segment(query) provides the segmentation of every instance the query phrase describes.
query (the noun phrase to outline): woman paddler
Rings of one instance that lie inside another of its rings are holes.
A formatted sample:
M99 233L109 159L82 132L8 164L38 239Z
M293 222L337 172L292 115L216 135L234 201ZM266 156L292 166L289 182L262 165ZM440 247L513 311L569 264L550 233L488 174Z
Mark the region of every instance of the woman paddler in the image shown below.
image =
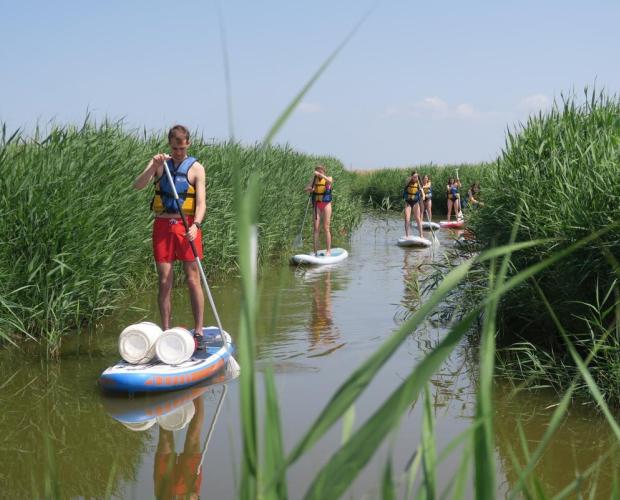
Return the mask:
M313 212L313 233L314 255L318 254L320 223L322 218L326 242L326 256L331 256L331 239L330 224L332 209L331 203L332 199L332 190L333 178L326 175L326 169L324 165L320 164L315 167L314 175L310 183L306 186L305 191L312 194Z

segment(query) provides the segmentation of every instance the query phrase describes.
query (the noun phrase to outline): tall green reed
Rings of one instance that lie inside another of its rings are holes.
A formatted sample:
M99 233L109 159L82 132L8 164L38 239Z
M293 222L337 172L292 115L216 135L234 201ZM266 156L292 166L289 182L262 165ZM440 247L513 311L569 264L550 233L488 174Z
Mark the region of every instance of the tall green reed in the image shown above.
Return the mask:
M576 96L566 97L548 112L530 117L524 125L508 133L505 150L494 166L489 168L485 186L485 207L472 213L469 222L482 249L505 242L518 211L523 214L518 224L517 240L548 239L548 243L521 253L514 258L511 272L515 273L601 228L615 224L620 217L620 178L617 167L620 162L620 101L618 97L586 89L580 102ZM543 299L543 294L557 313L578 351L583 355L590 353L601 336L607 337L606 349L599 350L590 369L609 401L619 404L620 353L617 335L606 335L606 329L617 329L619 259L620 255L620 231L617 227L538 275L535 283L529 282L511 292L499 303L502 343L509 346L502 368L507 368L508 375L527 378L536 384L544 383L563 389L567 387L577 368L554 324ZM588 393L583 386L576 392Z

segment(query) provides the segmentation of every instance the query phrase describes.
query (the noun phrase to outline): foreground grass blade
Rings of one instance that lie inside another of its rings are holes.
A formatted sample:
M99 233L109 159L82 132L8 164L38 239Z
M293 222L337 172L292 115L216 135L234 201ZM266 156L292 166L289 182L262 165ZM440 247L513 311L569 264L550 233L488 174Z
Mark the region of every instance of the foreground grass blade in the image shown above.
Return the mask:
M382 482L382 500L396 500L396 494L392 471L392 461L389 456L385 464L383 477Z
M256 244L256 234L253 222L258 190L255 178L251 178L246 191L242 191L238 171L235 169L235 177L238 226L239 258L241 276L242 296L238 342L239 346L238 355L241 368L240 377L240 385L242 436L243 448L241 486L240 494L242 498L254 498L257 492L259 479L259 467L257 427L258 423L256 403L255 371L253 366L255 349L254 343L257 300L255 258L253 250Z
M274 478L282 469L285 459L281 429L281 423L277 395L272 367L268 366L265 371L264 375L265 389L265 437L264 444L265 448L264 469L263 471L265 479L264 484L269 485L273 484L275 486L264 493L263 498L278 500L287 498L287 492L286 477L283 473L279 478Z
M365 362L342 384L307 432L289 454L288 463L292 463L316 442L342 415L368 385L382 366L388 360L409 334L422 324L428 314L436 308L442 301L461 281L467 274L474 263L474 260L465 262L449 272L424 304ZM530 241L496 248L481 255L482 260L539 244L538 241ZM513 286L521 282L515 279Z
M578 368L580 375L586 383L592 395L605 416L618 441L620 441L620 426L611 412L605 400L598 387L587 368L587 365L577 351L554 311L550 303L537 282L535 282L535 286L549 313L557 327L560 334L565 343L570 354ZM598 349L603 343L605 339L601 338L597 343L594 350L589 354L589 360L593 357Z
M434 429L434 420L431 400L431 396L427 383L424 387L423 427L422 425L422 461L424 477L424 483L426 498L433 500L436 498L436 480L435 476L436 466L436 455Z
M304 498L337 498L343 493L366 464L384 438L398 423L403 412L409 408L412 400L416 399L430 378L452 352L476 319L477 313L471 312L452 329L433 351L426 356L391 395L338 452L333 455L315 478Z
M377 372L396 350L411 332L415 330L424 320L427 316L456 285L460 282L470 269L472 262L466 262L450 272L425 304L390 337L370 358L354 371L352 375L341 385L319 416L289 455L288 462L292 463L316 442L344 413L353 403L374 377Z
M279 130L288 119L299 103L337 56L361 27L375 8L374 6L366 12L342 41L325 61L321 65L315 73L291 102L278 118L263 140L263 144L269 144Z

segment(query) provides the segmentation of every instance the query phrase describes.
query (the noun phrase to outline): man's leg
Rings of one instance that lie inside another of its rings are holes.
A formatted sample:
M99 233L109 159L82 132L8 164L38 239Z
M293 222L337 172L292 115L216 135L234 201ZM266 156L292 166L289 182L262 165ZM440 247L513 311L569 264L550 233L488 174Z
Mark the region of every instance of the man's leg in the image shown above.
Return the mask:
M158 302L163 331L170 328L171 314L171 292L173 284L173 263L169 262L157 262L156 265L159 279L158 294Z
M204 296L201 283L200 272L196 261L184 261L183 265L188 285L194 320L194 328L196 333L202 336L202 330L204 318Z

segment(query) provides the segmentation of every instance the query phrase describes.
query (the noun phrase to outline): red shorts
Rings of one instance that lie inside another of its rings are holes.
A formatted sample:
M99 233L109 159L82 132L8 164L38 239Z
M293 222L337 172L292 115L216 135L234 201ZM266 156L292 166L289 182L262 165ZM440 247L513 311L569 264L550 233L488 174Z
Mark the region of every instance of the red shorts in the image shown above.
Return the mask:
M328 202L318 201L316 202L315 203L316 209L323 212L327 205L331 203L331 201Z
M191 261L196 260L189 241L185 235L186 232L181 219L171 219L158 217L154 220L152 239L155 261L159 263L172 262L175 260L186 261ZM201 241L201 231L198 230L197 236L194 240L194 244L196 248L199 258L202 259L203 255ZM186 217L189 226L193 223L193 217Z
M155 455L154 479L155 493L157 498L172 498L176 496L185 497L190 495L199 493L202 479L202 469L198 470L202 457L200 453L195 454L157 453Z

